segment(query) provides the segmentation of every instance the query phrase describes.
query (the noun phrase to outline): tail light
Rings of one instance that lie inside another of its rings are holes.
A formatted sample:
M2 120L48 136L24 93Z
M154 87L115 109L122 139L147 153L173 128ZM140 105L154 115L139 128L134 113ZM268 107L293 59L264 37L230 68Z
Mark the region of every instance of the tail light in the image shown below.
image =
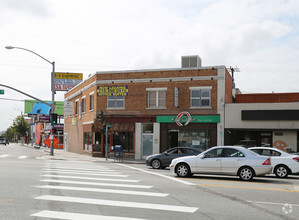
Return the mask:
M294 157L293 160L296 160L294 161L299 162L299 157Z
M271 165L271 162L269 157L262 165Z

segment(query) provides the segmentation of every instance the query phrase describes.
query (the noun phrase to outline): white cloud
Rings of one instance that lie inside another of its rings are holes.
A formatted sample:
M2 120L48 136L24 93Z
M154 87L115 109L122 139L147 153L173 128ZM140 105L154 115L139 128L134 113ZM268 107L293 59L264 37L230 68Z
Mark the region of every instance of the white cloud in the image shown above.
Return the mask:
M18 46L30 49L40 54L51 61L56 61L56 71L67 72L82 72L85 77L97 71L132 69L159 68L179 68L181 55L200 55L204 66L215 65L238 66L242 71L236 74L236 85L243 91L255 92L290 91L297 91L296 81L299 69L297 65L298 55L299 1L293 0L267 0L263 1L253 0L188 0L184 1L172 0L108 0L45 0L41 1L25 0L21 1L3 0L0 3L0 69L1 83L17 87L42 99L51 100L50 81L51 65L38 57L25 51L3 49L8 45ZM1 100L0 104L10 103L3 108L4 115L11 110L10 102ZM7 91L6 97L22 99L27 98ZM63 99L63 92L57 92L55 97L58 101ZM11 121L4 126L1 123L0 130L5 129ZM0 121L6 120L1 116Z

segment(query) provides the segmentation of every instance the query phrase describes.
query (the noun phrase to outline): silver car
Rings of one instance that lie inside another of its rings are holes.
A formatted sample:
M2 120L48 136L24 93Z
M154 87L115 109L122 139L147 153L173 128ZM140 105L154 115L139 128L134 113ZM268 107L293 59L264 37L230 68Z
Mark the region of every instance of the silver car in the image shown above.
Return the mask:
M176 174L181 177L186 177L193 174L207 174L228 175L232 175L239 176L241 180L247 181L252 180L254 176L260 176L271 173L272 169L270 157L261 156L243 147L231 146L218 146L209 149L196 156L191 156L178 158L173 160L170 165L170 171Z

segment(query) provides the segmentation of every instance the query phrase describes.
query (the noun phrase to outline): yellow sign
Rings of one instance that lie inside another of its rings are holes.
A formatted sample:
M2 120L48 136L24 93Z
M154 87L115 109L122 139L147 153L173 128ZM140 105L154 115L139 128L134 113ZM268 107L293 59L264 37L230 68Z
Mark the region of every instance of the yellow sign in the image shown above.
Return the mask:
M81 73L65 73L55 72L55 79L72 79L79 80L83 80L83 74Z
M102 86L98 86L97 89L97 95L100 96L127 96L128 94L128 86L106 86L108 87Z

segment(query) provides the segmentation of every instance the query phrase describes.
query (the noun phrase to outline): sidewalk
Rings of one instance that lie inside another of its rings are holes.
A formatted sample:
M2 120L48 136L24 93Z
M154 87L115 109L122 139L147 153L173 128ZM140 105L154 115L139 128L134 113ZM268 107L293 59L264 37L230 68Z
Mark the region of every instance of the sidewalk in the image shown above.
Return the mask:
M115 158L108 158L106 161L106 158L102 157L94 157L87 155L77 153L69 152L68 152L63 149L54 149L54 156L50 156L50 149L46 147L43 147L43 146L39 148L38 146L32 146L31 144L25 145L27 144L21 144L24 146L32 148L46 152L49 155L42 156L47 159L60 160L75 160L82 161L101 162L109 162L118 163L137 164L145 164L145 160L137 160L125 158L123 160L121 159L120 161L116 160L113 159Z

